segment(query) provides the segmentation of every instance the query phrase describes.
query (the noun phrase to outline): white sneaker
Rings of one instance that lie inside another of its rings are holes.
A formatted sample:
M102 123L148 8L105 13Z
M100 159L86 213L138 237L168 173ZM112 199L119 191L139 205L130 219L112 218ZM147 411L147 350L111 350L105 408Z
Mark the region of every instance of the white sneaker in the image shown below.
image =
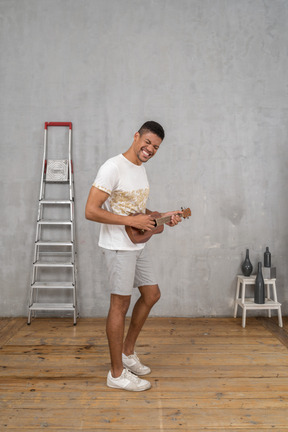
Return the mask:
M128 369L123 369L122 373L120 377L114 378L112 377L111 372L110 370L107 377L107 386L113 388L121 389L131 391L142 391L150 389L151 385L149 381L141 379L127 370Z
M130 371L137 375L146 375L150 373L151 369L147 366L143 365L137 355L135 351L134 354L127 356L126 355L122 353L122 360L123 366L129 370Z

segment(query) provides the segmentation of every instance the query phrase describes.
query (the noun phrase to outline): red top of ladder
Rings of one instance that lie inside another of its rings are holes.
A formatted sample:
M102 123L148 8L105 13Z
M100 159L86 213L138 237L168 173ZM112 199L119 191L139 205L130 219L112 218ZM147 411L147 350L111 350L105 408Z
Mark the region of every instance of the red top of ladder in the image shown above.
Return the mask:
M72 129L72 122L45 122L45 129L46 129L50 126L66 126L70 128L68 129Z

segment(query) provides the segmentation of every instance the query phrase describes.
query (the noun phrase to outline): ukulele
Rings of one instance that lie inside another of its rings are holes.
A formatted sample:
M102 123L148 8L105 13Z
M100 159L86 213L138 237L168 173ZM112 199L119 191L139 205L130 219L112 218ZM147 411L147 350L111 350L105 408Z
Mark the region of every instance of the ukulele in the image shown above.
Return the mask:
M125 226L125 229L130 239L134 244L147 242L154 234L159 234L163 232L164 228L164 224L170 221L171 216L167 216L161 217L161 214L158 212L153 212L149 215L154 218L154 223L155 227L151 230L144 230L140 229L130 226ZM185 209L181 208L183 213L179 213L179 217L180 216L185 219L191 217L191 211L189 208ZM136 213L132 215L135 216L140 213Z

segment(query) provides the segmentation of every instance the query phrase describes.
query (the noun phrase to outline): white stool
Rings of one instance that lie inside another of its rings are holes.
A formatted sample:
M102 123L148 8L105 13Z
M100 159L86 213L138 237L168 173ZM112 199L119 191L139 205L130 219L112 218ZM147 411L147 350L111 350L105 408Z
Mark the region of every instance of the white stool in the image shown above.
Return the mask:
M234 318L236 318L237 314L238 305L243 308L242 321L242 327L245 328L246 322L246 310L268 310L268 317L271 318L271 310L274 309L278 310L278 326L283 327L282 317L281 312L281 303L279 303L277 299L276 286L276 279L264 279L264 283L266 287L267 291L267 296L264 304L258 304L254 302L254 298L245 298L245 293L246 285L255 285L256 275L246 277L242 275L237 275L237 281L236 292L234 306ZM270 285L272 286L273 300L270 297Z

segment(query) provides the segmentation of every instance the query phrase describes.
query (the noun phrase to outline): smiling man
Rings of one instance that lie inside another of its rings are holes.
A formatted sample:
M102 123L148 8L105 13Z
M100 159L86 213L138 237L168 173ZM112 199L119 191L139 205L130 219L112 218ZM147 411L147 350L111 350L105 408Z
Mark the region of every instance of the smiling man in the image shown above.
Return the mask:
M100 168L90 191L87 201L85 215L87 219L101 223L99 245L102 249L106 263L110 297L110 307L106 324L106 330L109 346L111 362L111 368L107 377L107 383L109 387L133 391L142 391L151 388L150 382L138 377L151 373L150 368L142 364L135 351L136 341L152 307L160 299L160 291L153 271L152 264L144 243L136 243L132 242L126 231L125 226L136 228L141 232L150 231L155 228L155 220L146 206L149 193L149 185L144 164L156 154L165 136L163 127L155 121L147 121L134 135L133 141L129 149L124 153L107 160ZM124 341L125 318L130 304L133 288L138 288L140 296L135 304L126 336ZM172 211L160 215L164 217L170 216L168 225L172 227L178 224L181 220L181 211Z

